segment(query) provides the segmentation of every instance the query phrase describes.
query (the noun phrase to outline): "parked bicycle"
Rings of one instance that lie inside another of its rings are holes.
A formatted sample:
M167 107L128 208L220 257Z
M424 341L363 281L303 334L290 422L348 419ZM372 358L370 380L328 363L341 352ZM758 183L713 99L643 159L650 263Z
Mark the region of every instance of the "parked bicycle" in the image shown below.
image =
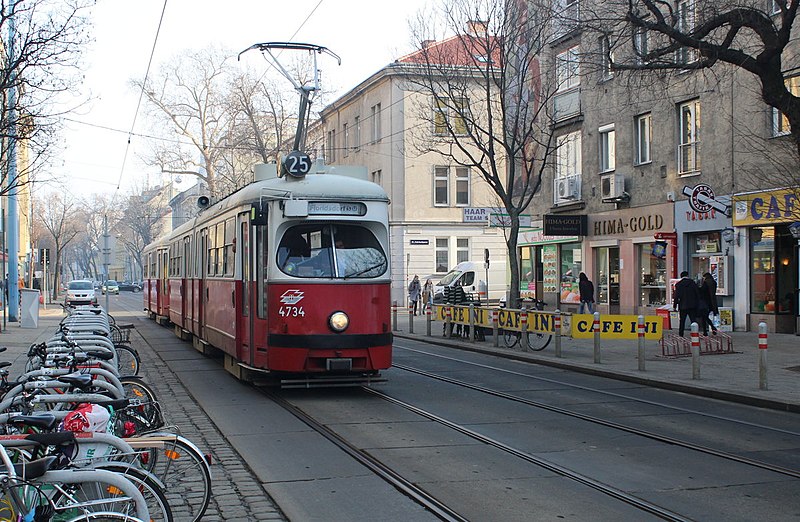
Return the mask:
M527 349L533 351L540 351L547 347L551 340L552 336L551 334L529 331L524 334L520 331L503 330L502 335L506 347L512 348L524 342ZM522 300L527 306L527 310L534 310L539 311L543 310L547 303L538 299L535 298Z

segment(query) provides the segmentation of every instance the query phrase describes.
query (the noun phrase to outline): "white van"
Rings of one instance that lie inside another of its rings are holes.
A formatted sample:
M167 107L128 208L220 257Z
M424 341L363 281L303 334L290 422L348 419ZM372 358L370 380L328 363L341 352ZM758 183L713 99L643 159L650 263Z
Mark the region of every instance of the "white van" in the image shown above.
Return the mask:
M466 294L472 294L476 300L480 297L481 302L486 300L486 271L484 263L466 261L458 264L445 275L439 282L434 285L434 289L433 302L437 304L444 302L444 289L448 286L450 287L461 286ZM496 290L492 284L492 294L488 295L490 299L499 299L502 295L503 291L502 286Z

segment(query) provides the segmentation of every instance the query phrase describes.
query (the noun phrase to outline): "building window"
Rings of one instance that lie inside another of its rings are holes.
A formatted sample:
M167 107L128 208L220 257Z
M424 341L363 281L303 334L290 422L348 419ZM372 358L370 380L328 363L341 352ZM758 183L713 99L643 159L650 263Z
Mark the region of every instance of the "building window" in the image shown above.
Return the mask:
M437 97L435 101L434 116L434 134L438 136L447 135L451 133L455 135L462 135L466 134L466 123L464 116L467 106L467 100L464 98L441 98Z
M599 138L600 142L599 147L599 152L600 172L606 172L613 171L615 168L615 133L614 124L604 126L599 129Z
M343 127L343 155L346 156L348 155L350 143L350 138L348 124L344 122Z
M578 47L576 46L556 55L556 69L557 91L564 91L579 86L580 82L580 70L578 54Z
M679 135L680 141L678 155L679 153L679 174L683 175L696 173L700 171L699 141L700 123L700 100L694 100L679 106Z
M455 167L455 174L456 206L468 206L470 203L470 171L468 167Z
M581 171L581 137L580 132L574 132L558 138L557 144L556 165L556 177L561 178L573 175L580 175Z
M360 116L355 116L354 123L354 137L353 146L354 150L359 150L361 145L361 125Z
M382 174L382 170L376 170L371 173L371 180L372 182L380 185L381 183Z
M599 39L599 45L601 64L601 80L607 80L613 78L613 73L612 69L613 61L613 54L610 48L610 43L607 36L604 36Z
M327 148L327 163L334 163L336 155L335 154L336 149L335 138L335 131L331 130L332 131L328 131Z
M469 261L470 257L469 238L456 238L456 263L460 263L462 262Z
M436 273L446 273L449 268L449 238L435 238L435 255Z
M635 138L635 156L634 161L637 166L651 161L651 141L652 115L649 113L635 117L635 126L634 130Z
M767 0L769 12L771 15L775 15L780 13L781 11L780 6L776 0Z
M381 104L379 103L371 106L371 123L370 127L371 131L371 140L373 143L378 142L381 138Z
M449 168L445 166L434 166L434 206L449 206Z
M772 136L781 136L789 134L791 131L788 119L783 113L772 106L771 110L772 120ZM796 96L800 95L800 75L785 79L785 84L790 93Z
M637 65L642 65L648 63L648 61L645 57L649 51L648 33L646 29L642 28L634 28L633 42L635 57L635 61Z
M639 269L638 273L642 275L639 282L640 288L640 306L645 307L655 307L667 304L667 293L666 256L661 257L654 255L654 249L655 243L645 243L637 245L639 261Z
M678 22L677 27L680 32L686 34L692 31L695 26L695 12L694 1L684 0L677 3L677 14ZM697 60L697 54L695 49L685 47L681 47L676 52L676 62L680 64L688 64Z

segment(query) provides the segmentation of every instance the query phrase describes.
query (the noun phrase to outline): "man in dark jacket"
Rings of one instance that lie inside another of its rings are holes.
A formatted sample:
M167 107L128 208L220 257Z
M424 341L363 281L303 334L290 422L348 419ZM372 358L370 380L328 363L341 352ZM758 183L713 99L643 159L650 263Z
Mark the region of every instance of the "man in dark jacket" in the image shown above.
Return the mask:
M691 321L696 321L697 310L699 305L699 294L698 287L695 281L690 279L687 271L681 273L681 280L676 284L674 298L673 307L680 311L679 336L684 336L685 321L688 316Z

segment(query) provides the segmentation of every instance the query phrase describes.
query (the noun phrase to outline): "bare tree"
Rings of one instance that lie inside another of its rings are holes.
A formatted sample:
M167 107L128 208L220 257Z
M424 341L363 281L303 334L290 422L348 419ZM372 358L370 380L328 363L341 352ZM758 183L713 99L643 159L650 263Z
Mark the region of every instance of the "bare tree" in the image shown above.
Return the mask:
M75 202L69 200L58 194L54 193L42 196L42 200L36 207L43 209L37 216L45 230L48 232L54 246L54 251L50 254L56 263L51 263L53 277L52 296L53 301L57 298L63 251L78 235L81 229L80 222L80 213Z
M558 142L555 138L551 98L555 91L555 82L540 72L540 58L547 49L549 29L547 17L538 16L536 2L493 0L457 0L441 3L433 13L421 12L411 31L418 51L408 57L410 72L409 81L423 97L418 112L425 124L415 131L413 143L418 152L440 154L446 161L477 171L492 189L508 217L505 230L511 274L510 303L516 305L519 300L519 273L517 245L521 214L532 204L551 168ZM436 32L437 27L454 36L446 38Z
M222 51L209 48L184 54L163 67L157 76L144 85L139 81L133 81L134 86L142 90L154 109L154 114L160 122L166 122L179 140L167 140L157 145L150 161L160 168L162 172L174 175L187 175L199 177L207 186L211 195L216 197L221 195L218 186L218 170L224 162L224 157L235 114L230 102L229 89L231 78L230 56Z
M86 14L93 1L87 0L17 0L3 4L0 13L0 32L3 36L2 55L0 67L0 93L2 104L0 111L0 160L2 161L0 179L0 195L12 189L31 182L38 166L50 159L60 118L70 108L56 103L61 93L69 92L81 79L79 64L80 52L88 41ZM12 153L17 161L17 171L14 179L8 179L8 161Z
M114 226L114 230L117 234L117 239L123 243L127 251L138 267L139 274L143 273L142 250L162 233L161 226L166 208L158 203L153 199L148 199L142 195L130 195L125 205L122 209L122 217Z

